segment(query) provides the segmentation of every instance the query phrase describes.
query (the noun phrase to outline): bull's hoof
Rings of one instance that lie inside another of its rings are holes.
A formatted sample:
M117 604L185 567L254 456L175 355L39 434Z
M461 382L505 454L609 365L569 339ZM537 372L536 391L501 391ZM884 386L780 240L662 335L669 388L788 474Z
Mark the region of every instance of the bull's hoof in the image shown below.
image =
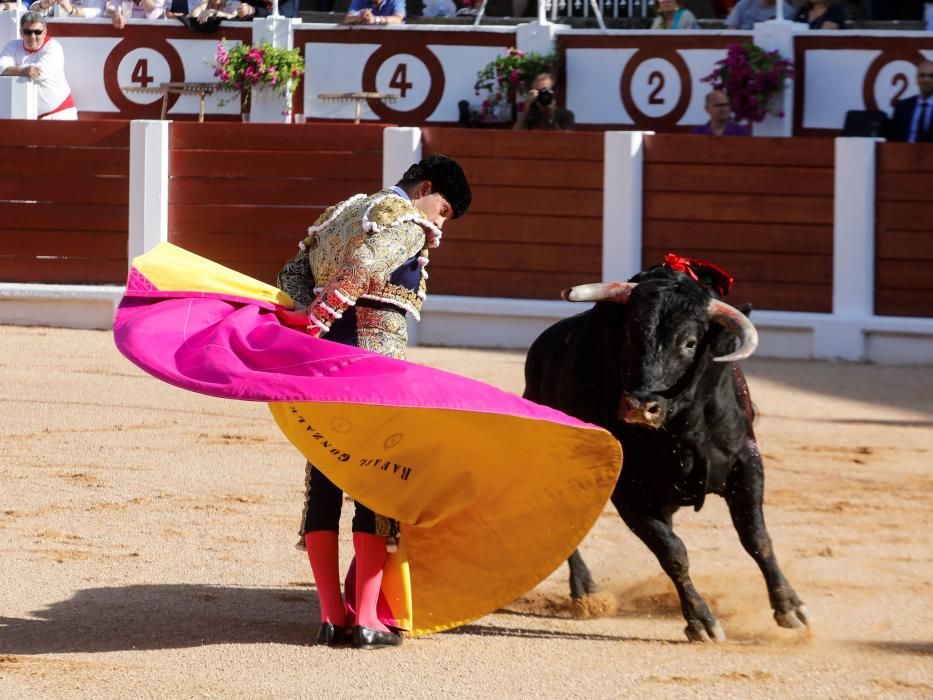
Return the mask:
M614 594L604 592L595 593L571 599L571 613L575 618L584 619L606 617L614 615L618 609L618 601Z
M774 617L776 622L781 627L792 629L798 629L809 626L812 621L812 617L805 605L801 604L794 609L781 612L775 610Z
M715 619L710 622L705 623L699 620L689 621L687 626L684 631L689 641L706 643L713 642L722 642L726 640L726 636L719 622Z

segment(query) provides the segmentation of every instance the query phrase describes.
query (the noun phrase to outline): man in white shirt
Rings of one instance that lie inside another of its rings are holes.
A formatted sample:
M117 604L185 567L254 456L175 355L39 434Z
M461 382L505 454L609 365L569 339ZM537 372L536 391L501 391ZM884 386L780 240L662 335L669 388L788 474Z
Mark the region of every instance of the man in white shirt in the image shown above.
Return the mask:
M21 39L8 42L0 53L0 75L24 76L36 82L38 89L38 103L39 119L60 120L78 120L78 115L65 75L63 50L59 42L49 36L46 19L41 13L29 11L21 16L20 23Z

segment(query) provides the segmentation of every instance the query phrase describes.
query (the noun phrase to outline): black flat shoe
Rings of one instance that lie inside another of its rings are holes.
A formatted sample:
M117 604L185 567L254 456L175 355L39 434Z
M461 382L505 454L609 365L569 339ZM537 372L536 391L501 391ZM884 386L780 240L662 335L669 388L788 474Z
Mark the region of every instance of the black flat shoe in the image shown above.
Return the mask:
M332 623L326 622L322 623L315 641L317 645L337 646L350 643L351 639L351 632L350 628L333 625Z
M352 629L352 642L353 648L360 649L376 649L401 646L403 642L402 636L395 634L361 626L354 626Z

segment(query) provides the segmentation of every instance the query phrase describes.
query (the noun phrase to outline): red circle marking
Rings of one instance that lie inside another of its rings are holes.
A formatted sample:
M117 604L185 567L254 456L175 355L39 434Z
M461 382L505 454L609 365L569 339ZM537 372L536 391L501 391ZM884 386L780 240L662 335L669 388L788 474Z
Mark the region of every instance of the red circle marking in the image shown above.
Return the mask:
M887 111L893 105L887 105L882 108L878 105L875 96L875 84L882 69L889 64L896 61L905 61L915 65L921 61L927 61L926 57L918 50L905 47L897 47L895 48L887 49L877 56L866 71L863 84L863 101L867 110L878 110Z
M184 69L182 61L176 50L163 38L146 33L126 36L109 54L103 68L103 77L106 93L119 111L121 118L140 119L161 117L162 95L155 94L153 102L142 104L132 101L123 93L118 82L118 68L124 57L136 49L150 49L161 55L169 66L171 82L184 82ZM181 95L169 94L168 110L172 108Z
M367 100L368 105L381 120L403 124L419 124L425 122L436 109L441 100L445 85L445 78L443 68L438 58L431 50L424 46L399 49L383 45L372 54L364 66L362 80L363 90L367 92L378 92L376 81L377 72L384 62L394 56L401 54L411 55L422 61L427 68L430 78L430 86L425 100L415 108L405 111L396 110L378 100Z
M692 92L689 70L686 63L677 50L670 48L655 48L651 50L639 49L626 64L620 80L620 96L625 109L639 128L649 130L670 130L676 127L688 108ZM649 116L642 111L631 97L630 86L635 73L639 66L649 59L660 59L668 62L676 71L681 83L681 90L679 98L672 109L665 115L658 117Z

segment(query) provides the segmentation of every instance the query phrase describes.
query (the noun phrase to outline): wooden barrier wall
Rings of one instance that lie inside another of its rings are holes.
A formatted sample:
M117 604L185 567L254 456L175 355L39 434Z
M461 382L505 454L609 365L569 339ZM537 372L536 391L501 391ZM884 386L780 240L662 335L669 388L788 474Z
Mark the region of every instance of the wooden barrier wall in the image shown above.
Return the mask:
M182 247L272 285L282 264L298 252L298 244L323 210L354 194L378 192L382 184L382 125L333 125L319 124L291 125L219 123L172 123L170 133L169 240Z
M882 315L933 317L933 144L878 143L876 181L876 243L875 314Z
M601 279L603 156L603 135L598 133L526 132L428 127L423 129L423 154L442 153L461 162L471 184L474 202L466 217L446 223L442 245L431 254L429 294L558 300L562 288Z
M129 184L129 121L43 122L27 120L1 120L0 125L0 280L7 282L35 283L120 284L126 281Z
M668 135L646 136L644 175L644 197L643 266L659 264L667 252L704 259L720 265L737 278L729 301L735 304L750 302L759 309L822 312L832 312L834 143L830 138L787 139Z

